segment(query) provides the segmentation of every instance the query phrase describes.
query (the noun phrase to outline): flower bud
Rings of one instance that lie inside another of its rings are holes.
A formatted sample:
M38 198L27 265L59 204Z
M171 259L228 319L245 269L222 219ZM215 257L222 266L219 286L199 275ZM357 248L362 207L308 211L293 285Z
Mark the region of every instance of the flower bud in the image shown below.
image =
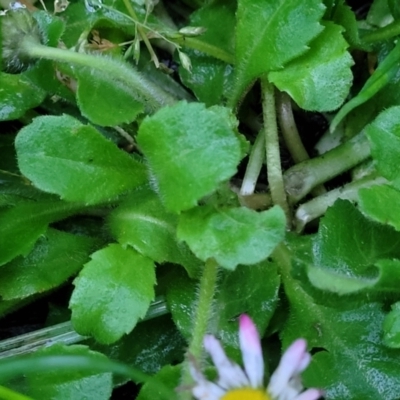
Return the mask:
M0 24L2 40L1 45L1 53L3 69L8 72L19 72L27 69L35 63L24 50L23 44L27 42L41 44L41 37L40 32L36 22L29 11L19 3L14 3L10 9L0 15Z
M196 36L198 36L202 34L206 31L206 28L202 27L198 27L188 26L186 27L184 27L179 30L179 33L185 36L191 37Z
M136 35L135 40L133 44L133 57L136 63L137 64L138 64L140 57L140 41L138 35Z
M188 71L191 72L192 66L191 61L188 55L180 51L179 52L179 57L182 67Z

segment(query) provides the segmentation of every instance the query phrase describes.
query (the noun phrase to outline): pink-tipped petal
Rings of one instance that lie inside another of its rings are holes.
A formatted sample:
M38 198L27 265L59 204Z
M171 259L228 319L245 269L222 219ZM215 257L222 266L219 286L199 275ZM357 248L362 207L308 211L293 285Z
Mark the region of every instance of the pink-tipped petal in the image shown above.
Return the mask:
M248 315L244 314L239 317L239 335L240 345L245 371L252 387L256 388L258 387L262 387L263 383L264 368L264 364L260 340L256 327L251 319Z
M305 357L307 345L305 339L298 339L290 346L283 355L277 368L271 377L268 388L268 392L273 396L278 397L279 395L287 386L291 378L296 375L301 368L306 368L310 360L307 356Z
M298 374L299 374L305 370L308 366L309 365L311 360L311 356L308 352L304 353L303 357L300 362L296 371L294 372Z
M230 360L226 355L220 343L214 336L210 335L206 335L203 342L206 350L210 355L217 370L219 375L218 384L222 387L226 389L240 387L249 385L249 381L240 366Z
M299 395L295 400L318 400L323 394L324 393L320 390L313 388L311 389L309 389Z

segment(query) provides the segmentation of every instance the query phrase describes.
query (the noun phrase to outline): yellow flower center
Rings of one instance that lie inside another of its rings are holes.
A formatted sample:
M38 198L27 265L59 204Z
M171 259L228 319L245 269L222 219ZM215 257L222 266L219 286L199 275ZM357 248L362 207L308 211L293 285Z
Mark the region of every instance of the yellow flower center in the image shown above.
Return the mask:
M222 396L221 400L271 400L271 398L265 391L249 388L243 388L239 389L231 390L228 392L223 396Z

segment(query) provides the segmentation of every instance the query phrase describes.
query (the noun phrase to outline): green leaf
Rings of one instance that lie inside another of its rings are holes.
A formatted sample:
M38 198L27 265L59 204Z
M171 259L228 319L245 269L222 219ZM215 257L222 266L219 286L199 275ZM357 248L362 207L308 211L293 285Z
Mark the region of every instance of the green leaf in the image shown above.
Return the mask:
M75 288L70 301L70 307L72 311L72 321L75 329L82 335L92 335L98 342L108 344L116 341L132 330L140 318L144 317L151 302L154 298L155 272L155 267L151 260L128 248L126 249L117 244L112 244L107 247L92 254L92 260L86 264L81 272L74 282Z
M89 12L85 6L85 2L77 2L75 3L71 3L63 14L62 13L63 17L66 22L66 26L65 31L63 36L63 40L67 47L69 48L73 46L77 43L82 32L86 31L89 32L94 25L101 20L102 16L97 13Z
M25 74L21 74L13 75L0 72L0 121L13 120L23 116L27 111L39 105L45 99L45 92L30 82L25 76Z
M270 81L276 85L280 90L288 93L296 102L301 108L312 111L331 111L336 109L343 103L347 96L352 82L352 73L350 68L353 63L351 56L346 50L348 46L342 35L342 29L340 26L326 22L324 31L315 39L311 42L309 51L303 55L288 63L283 70L270 73L268 76Z
M72 105L73 103L76 110L76 105L75 94L57 78L57 74L54 67L54 61L42 59L38 60L34 67L24 73L27 78L35 85L41 88L50 94L58 96L62 99L68 101ZM65 103L61 104L65 107Z
M40 237L31 253L26 258L20 257L3 266L0 270L0 296L5 300L21 299L32 295L36 293L42 293L63 284L66 280L78 272L89 257L91 251L92 251L96 241L90 238L82 236L78 236L52 229L48 229L46 233Z
M387 226L375 223L364 217L350 202L339 200L326 213L320 224L319 230L313 244L314 266L308 266L308 275L313 285L321 289L330 291L340 294L344 294L375 287L378 291L386 290L391 291L398 285L400 278L400 270L397 265L383 260L385 258L400 257L400 234ZM371 266L378 266L378 271Z
M332 121L330 128L331 132L334 131L343 118L355 108L364 103L375 95L379 91L387 85L390 81L398 72L398 63L400 59L400 41L384 60L379 64L377 68L361 89L359 93L341 108Z
M181 376L181 365L165 365L155 376L155 378L163 383L172 390L176 390L179 385ZM158 386L156 381L152 382L148 382L144 384L136 400L154 400L159 398L160 394Z
M391 13L395 19L400 19L400 5L397 0L388 0L388 5Z
M98 71L92 68L82 67L75 67L74 72L78 80L77 97L78 104L83 116L87 117L93 123L103 126L113 126L134 121L139 114L144 111L144 107L137 99L137 95L134 94L131 88L127 87L125 83L109 77L101 71Z
M167 210L177 212L194 207L200 199L216 190L218 184L230 178L236 172L236 168L242 156L241 142L232 126L232 121L228 119L227 110L221 107L206 109L204 104L180 102L173 106L161 109L154 115L145 119L139 128L138 141L140 147L147 159L153 182Z
M227 269L234 269L239 264L249 265L257 263L268 257L276 246L284 237L286 221L282 209L276 206L266 211L258 212L245 208L225 208L217 209L212 206L201 206L193 209L182 214L179 222L177 235L179 239L186 242L197 257L204 261L213 257L219 265Z
M62 116L42 116L37 118L29 125L21 129L16 139L16 146L20 170L26 176L40 189L48 192L57 194L67 201L79 201L88 204L93 204L105 202L115 199L117 196L146 182L145 167L120 150L112 143L106 139L92 126L84 125L77 120L67 115Z
M329 269L316 267L309 265L307 269L308 277L310 281L316 288L336 293L340 295L350 294L367 289L373 289L379 292L398 292L400 287L400 260L380 260L375 263L378 273L373 276L363 277L358 277L353 275L347 274L342 270L336 271Z
M64 371L54 370L49 366L48 372L32 373L28 373L24 378L21 390L36 399L49 400L83 399L88 400L109 400L112 390L112 373L103 373L99 374L93 373L73 371ZM105 359L104 355L90 350L86 346L78 345L69 346L61 345L53 345L53 346L39 350L34 354L41 355L87 355L101 359ZM29 389L27 391L22 389L26 384ZM18 389L19 385L13 386Z
M382 343L381 327L384 316L381 304L371 302L365 294L341 297L314 290L309 286L304 275L304 262L309 258L308 249L303 250L296 245L290 252L285 251L280 258L280 269L285 290L288 300L287 306L290 310L289 318L281 334L285 347L300 336L307 339L309 348L315 351L311 364L302 375L305 386L321 388L325 393L324 397L328 400L359 399L376 399L380 398L397 400L400 387L400 378L398 372L398 360L400 352L385 348ZM351 225L350 221L345 224Z
M227 272L224 279L219 287L219 291L216 297L216 302L215 306L219 313L215 318L214 327L217 323L218 328L217 335L223 338L225 350L239 361L241 356L239 349L238 324L232 323L240 314L245 313L249 314L255 323L261 336L266 330L275 311L279 301L280 276L279 275L277 265L270 262L265 261L251 266L239 266L234 272Z
M400 189L400 176L398 168L398 162L400 155L400 106L392 107L382 112L365 130L371 145L371 153L377 164L377 168L380 173L393 184L396 189Z
M209 325L211 332L221 338L224 346L231 355L239 358L238 327L235 319L242 313L248 313L254 320L261 334L265 331L278 303L278 291L281 284L276 265L265 261L259 264L251 266L240 265L235 271L221 271L220 282L213 306L218 312L213 313ZM176 270L170 277L170 283L167 293L167 301L176 325L186 339L190 340L193 327L193 317L196 306L196 281L189 279L182 270Z
M218 47L228 52L233 54L235 46L235 38L231 33L234 31L236 22L235 18L236 6L235 2L227 2L224 0L214 0L213 2L204 4L204 6L193 12L190 16L190 26L197 26L206 28L206 30L198 39L202 41Z
M367 188L359 190L359 207L362 212L372 219L383 224L387 224L393 227L398 231L400 231L400 192L389 185L381 185L375 187Z
M351 9L345 2L344 0L339 0L335 5L332 13L331 18L333 22L344 27L345 31L343 32L343 36L350 45L354 47L359 45L360 40L358 30L356 15Z
M318 265L338 270L346 270L349 274L363 271L365 267L371 265L380 259L400 256L400 233L395 231L390 227L375 223L364 217L349 201L337 200L333 207L330 207L321 221L318 233L313 244L314 262ZM342 221L346 221L345 225Z
M63 219L85 209L81 204L70 204L59 201L25 202L24 201L11 208L0 210L0 266L20 255L25 255L29 253L40 236L45 233L49 224L56 221Z
M190 58L192 64L192 68L191 72L181 67L179 73L183 83L195 93L196 97L200 102L204 102L206 106L210 106L223 103L228 96L228 94L232 87L233 81L234 70L232 66L208 56L202 54L197 51L189 50L184 50Z
M374 0L371 5L366 20L369 24L374 25L378 27L382 27L387 25L393 21L393 17L391 14L391 10L389 4L389 0Z
M65 23L60 17L53 15L48 12L39 10L33 14L33 16L37 22L41 32L42 38L42 43L48 46L57 47L65 28Z
M199 101L203 102L208 106L223 103L232 87L234 71L232 66L196 50L185 48L185 52L190 57L192 68L191 73L181 67L179 73L183 83L193 91ZM235 28L235 16L236 2L227 2L223 0L217 0L202 7L191 15L190 20L191 26L199 26L207 29L197 40L211 45L223 50L229 54L234 54L234 35L231 35Z
M183 359L186 342L176 327L172 320L170 315L166 315L139 323L131 333L123 337L117 342L111 345L100 345L94 342L89 346L94 350L98 351L113 359L116 359L128 365L134 365L135 367L148 374L154 374L160 370L164 365L179 362ZM114 384L120 384L125 382L127 378L114 376Z
M135 191L120 204L109 216L109 225L112 233L123 246L131 245L138 252L160 263L168 261L173 263L185 265L190 275L193 276L197 270L198 261L190 252L187 246L177 240L176 231L179 217L166 211L158 196L148 188L144 188Z
M61 14L66 23L66 28L63 39L67 47L72 47L78 42L82 32L90 32L96 25L96 28L111 28L118 31L122 30L128 33L133 37L135 34L135 25L130 17L126 15L127 11L126 7L122 0L115 1L102 1L103 8L96 7L95 12L89 10L86 6L91 1L85 2L71 2L66 10ZM135 2L130 2L138 14L141 12L136 7ZM153 23L152 14L149 19Z
M236 39L236 85L231 95L231 103L236 104L244 91L253 81L263 74L282 68L286 63L305 53L308 49L308 43L324 29L319 22L324 13L325 6L318 0L308 0L300 2L296 0L238 0Z
M383 346L381 339L381 328L384 316L380 304L370 303L345 310L340 310L315 304L311 308L302 301L302 306L297 307L297 311L291 315L291 329L293 334L305 336L313 346L323 350L314 355L311 364L303 374L303 380L306 387L320 387L324 392L324 397L329 400L358 399L380 399L397 400L400 387L400 378L398 372L398 359L400 354L398 350L388 349Z
M391 310L385 317L383 321L383 330L384 334L383 339L383 343L387 346L393 348L400 348L400 302L397 302L391 305Z

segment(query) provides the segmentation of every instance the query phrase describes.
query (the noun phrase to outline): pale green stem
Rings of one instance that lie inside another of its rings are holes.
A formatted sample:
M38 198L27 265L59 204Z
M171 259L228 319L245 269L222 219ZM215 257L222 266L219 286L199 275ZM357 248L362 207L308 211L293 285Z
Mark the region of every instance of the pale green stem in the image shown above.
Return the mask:
M358 191L362 188L366 188L377 185L381 185L387 182L383 177L377 177L376 174L363 178L345 185L342 187L332 190L301 205L297 210L295 214L295 225L298 232L302 231L307 223L321 216L326 212L327 208L333 205L337 199L342 199L354 202L358 200Z
M197 360L200 360L203 352L203 339L207 331L208 323L212 312L214 295L216 289L217 279L218 265L214 259L211 258L206 261L200 281L200 285L198 295L198 301L193 323L192 337L188 349L187 354L193 357ZM193 381L189 369L188 361L186 361L183 369L182 380L181 382L183 387L189 386ZM192 398L191 394L188 390L184 390L179 395L179 400L191 400Z
M277 105L278 117L281 130L282 136L294 162L297 164L310 158L301 140L294 118L292 108L292 103L290 98L285 92L279 92L277 99ZM325 188L322 186L318 186L311 192L316 196L321 195L326 192Z
M253 194L255 189L256 185L263 163L265 159L265 136L264 131L260 131L257 136L255 141L252 147L248 163L246 169L244 177L242 183L240 191L240 195L245 196Z
M292 158L296 164L308 159L310 158L302 142L295 123L292 110L291 100L289 96L283 92L279 92L277 98L277 108L279 121L281 129L282 136L285 142L286 146L290 153Z
M285 172L285 188L290 200L292 204L297 202L306 196L313 188L354 167L363 161L370 157L370 148L368 140L362 131L349 141L327 152L320 156L303 162L296 165Z
M73 51L50 47L45 46L32 41L27 38L21 43L21 50L27 55L32 58L42 58L90 68L103 72L111 80L119 81L132 91L132 95L145 104L148 112L153 112L166 105L170 105L177 101L177 100L151 82L145 79L132 67L122 62L107 57L74 52Z
M396 20L384 27L378 29L370 33L369 33L362 37L362 43L369 44L374 42L387 40L397 36L400 34L400 20Z
M273 203L280 206L284 211L287 217L288 225L290 222L290 213L285 191L282 172L277 124L275 102L274 86L264 77L261 79L264 128L266 151L266 159L268 182Z

